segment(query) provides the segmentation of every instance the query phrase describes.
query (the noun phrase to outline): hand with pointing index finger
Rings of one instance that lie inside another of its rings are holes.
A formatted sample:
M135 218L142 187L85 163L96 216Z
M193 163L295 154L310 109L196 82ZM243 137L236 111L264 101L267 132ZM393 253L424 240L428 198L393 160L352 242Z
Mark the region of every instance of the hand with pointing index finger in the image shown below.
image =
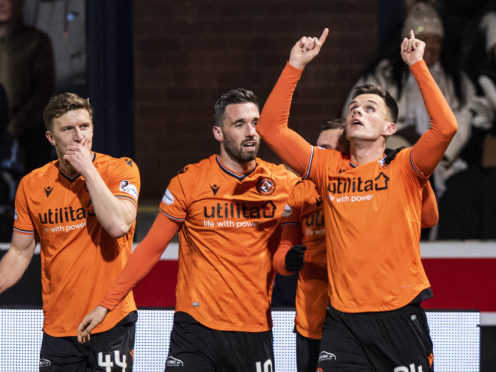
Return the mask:
M321 34L320 38L314 37L303 37L299 40L296 43L291 50L289 60L289 64L294 67L299 69L303 69L306 65L318 55L328 35L330 29L325 28Z
M423 59L424 52L425 48L425 43L418 39L416 39L412 29L410 32L410 38L404 38L401 44L401 55L404 62L409 66L410 66L419 61Z

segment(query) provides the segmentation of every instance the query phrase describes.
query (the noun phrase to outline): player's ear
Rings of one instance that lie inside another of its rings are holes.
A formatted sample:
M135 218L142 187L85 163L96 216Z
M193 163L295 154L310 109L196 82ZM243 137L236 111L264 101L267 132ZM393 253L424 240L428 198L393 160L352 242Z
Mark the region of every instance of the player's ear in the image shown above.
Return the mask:
M56 143L55 144L55 139L54 139L52 134L50 130L49 132L48 129L45 133L47 139L50 143L50 145L51 143L54 147Z
M389 122L391 123L388 123L384 130L383 135L388 137L394 135L396 132L397 128L395 123Z
M217 141L222 142L224 138L223 135L222 129L220 126L214 125L212 128L214 137Z

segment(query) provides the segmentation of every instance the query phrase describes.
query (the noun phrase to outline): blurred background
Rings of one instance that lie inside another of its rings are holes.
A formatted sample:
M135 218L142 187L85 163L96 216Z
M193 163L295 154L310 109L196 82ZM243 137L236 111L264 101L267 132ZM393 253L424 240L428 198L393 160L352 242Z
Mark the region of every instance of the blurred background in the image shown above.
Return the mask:
M319 36L325 26L330 28L330 35L318 58L308 66L296 90L289 125L313 144L324 122L341 116L350 92L357 82L379 77L382 66L389 66L385 76L400 100L409 97L408 73L395 68L404 27L413 27L419 36L424 35L429 45L437 46L438 59L429 67L449 97L464 129L458 147L439 169L435 187L440 209L440 222L435 229L422 235L424 241L441 243L431 247L449 252L452 240L465 241L465 245L455 244L455 252L476 251L468 260L460 260L464 253L426 257L424 262L438 301L427 308L476 308L489 313L495 312L496 244L496 128L494 124L496 108L496 47L496 3L489 0L439 0L435 1L389 0L234 0L104 0L24 0L22 15L24 24L45 34L51 43L53 58L38 54L34 61L51 61L54 73L43 72L38 79L50 86L50 94L71 91L90 98L94 109L94 151L133 158L141 169L142 187L135 242L139 242L147 232L157 212L159 203L170 179L188 163L196 162L218 151L218 145L211 134L213 104L223 92L239 86L253 90L263 104L286 62L291 48L301 36ZM26 159L43 151L32 144L28 153L21 155L23 135L11 130L14 115L5 59L0 56L0 134L4 134L0 186L0 241L6 250L12 234L13 199L17 181L30 169ZM148 286L135 291L137 302L145 306L174 306L175 264L165 261L161 273L152 271ZM1 297L0 305L40 305L39 286L39 258L35 256L24 279ZM169 284L169 299L159 304L149 304L143 294L161 290L155 283L163 280L164 270ZM483 328L483 347L493 348L496 343L496 327ZM291 307L292 292L278 290L276 280L275 303ZM405 137L420 135L419 124L406 124ZM278 163L278 158L263 145L259 157ZM451 282L465 272L465 284ZM488 352L485 359L495 361L496 356ZM0 52L3 53L4 38L0 36ZM37 137L44 138L40 128Z
M348 95L355 83L382 60L398 58L402 27L412 7L425 1L371 0L257 0L242 2L222 0L172 1L155 0L137 1L24 0L24 23L48 34L52 43L55 68L55 92L71 91L89 97L95 109L94 150L116 156L131 156L140 167L143 182L140 203L142 212L155 211L169 180L186 164L198 161L219 149L211 133L213 104L220 94L234 87L252 88L263 104L287 59L292 45L303 35L319 35L324 27L330 27L330 36L320 55L308 68L296 91L289 125L311 142L315 142L321 126L325 121L341 116ZM483 96L477 80L481 72L485 36L480 26L482 17L494 9L493 1L436 0L424 2L435 7L437 14L423 13L413 20L426 29L439 16L443 33L441 55L442 64L454 75L462 71L471 79L471 96ZM446 193L446 219L442 207L440 220L450 224L439 233L431 234L430 239L475 239L496 237L495 220L483 216L489 199L464 201L463 213L456 214L449 199L456 199L456 210L460 209L460 194L465 195L468 187L474 192L485 180L494 181L496 177L469 174L457 182L451 174L461 171L457 167L448 174L451 182L465 185L455 196ZM467 158L468 167L480 168L484 136L493 130L491 109L486 100L483 126L470 125L472 130L463 140L459 156ZM262 147L260 156L270 161L280 162L267 147ZM10 239L9 229L2 231L3 242ZM455 94L466 88L455 81ZM468 109L475 119L478 113L473 104ZM493 174L494 163L483 171ZM465 177L475 183L474 176L478 184L466 185ZM489 196L492 206L496 206L493 196ZM137 238L143 237L139 229Z

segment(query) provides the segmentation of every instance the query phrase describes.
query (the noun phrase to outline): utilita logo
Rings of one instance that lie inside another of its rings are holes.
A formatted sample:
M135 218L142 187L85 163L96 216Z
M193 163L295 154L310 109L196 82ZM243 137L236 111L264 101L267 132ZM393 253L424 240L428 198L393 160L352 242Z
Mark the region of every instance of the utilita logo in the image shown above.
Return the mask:
M329 183L327 188L329 193L337 194L361 192L367 192L375 190L377 191L384 190L388 189L389 183L390 178L382 172L376 177L377 178L364 180L360 177L346 178L342 178L334 179Z
M71 205L70 207L59 208L51 209L43 213L39 213L39 219L41 224L45 225L52 224L56 224L68 222L73 222L77 221L84 220L88 217L96 216L91 206L86 209L84 208L73 209Z
M271 200L262 204L258 203L235 203L229 202L221 203L217 203L213 205L204 206L204 218L229 218L233 219L238 218L251 219L270 218L274 218L276 209L275 205Z

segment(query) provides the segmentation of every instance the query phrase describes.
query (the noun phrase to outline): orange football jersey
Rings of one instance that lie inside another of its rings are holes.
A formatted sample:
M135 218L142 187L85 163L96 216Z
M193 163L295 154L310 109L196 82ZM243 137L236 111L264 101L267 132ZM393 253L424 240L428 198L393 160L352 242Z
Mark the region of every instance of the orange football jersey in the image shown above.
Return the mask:
M353 165L349 158L336 151L319 149L315 146L310 173L322 196L326 217L326 243L328 247L329 293L333 307L344 312L383 311L397 309L409 303L423 290L430 286L421 263L419 243L420 237L423 180L411 165L411 149L406 149L397 154L395 159L388 166L381 160L357 166Z
M314 181L323 200L325 219L330 302L335 308L344 312L361 312L394 310L407 304L413 300L429 286L420 258L420 239L422 191L427 179L441 159L457 129L456 119L429 71L424 61L419 61L409 67L417 81L431 120L431 126L413 147L400 152L389 165L381 159L364 164L353 164L349 157L333 150L323 150L312 146L296 133L287 127L293 92L303 70L295 68L287 64L264 106L257 128L266 143L293 169Z
M71 179L60 172L57 159L31 172L21 180L16 194L14 232L20 234L38 234L41 249L42 283L42 292L44 316L44 331L54 337L77 336L77 327L85 315L95 307L123 268L131 251L135 227L135 223L127 234L117 239L113 238L103 229L94 212L90 196L82 175ZM140 179L138 167L130 159L124 158L117 159L100 153L94 153L94 164L110 191L118 198L122 198L137 204L140 187ZM130 312L137 309L131 291L120 305L108 314L104 322L95 328L95 332L102 332L111 328Z
M248 174L238 175L225 167L218 156L214 155L197 163L189 165L171 180L160 204L160 211L173 220L183 222L179 234L178 281L176 289L176 311L186 312L203 325L216 330L256 332L266 331L271 328L270 304L274 274L272 267L272 256L279 242L279 223L292 188L297 181L297 177L281 165L275 165L257 158L255 167Z
M291 225L298 225L301 231L300 241L295 243L301 244L307 247L304 256L305 264L299 272L295 302L296 308L295 325L298 333L308 338L321 339L323 322L325 321L326 309L329 303L328 292L328 282L326 262L325 230L322 203L322 199L317 191L314 183L308 180L299 182L295 187L288 201L290 210L281 222L283 233Z

